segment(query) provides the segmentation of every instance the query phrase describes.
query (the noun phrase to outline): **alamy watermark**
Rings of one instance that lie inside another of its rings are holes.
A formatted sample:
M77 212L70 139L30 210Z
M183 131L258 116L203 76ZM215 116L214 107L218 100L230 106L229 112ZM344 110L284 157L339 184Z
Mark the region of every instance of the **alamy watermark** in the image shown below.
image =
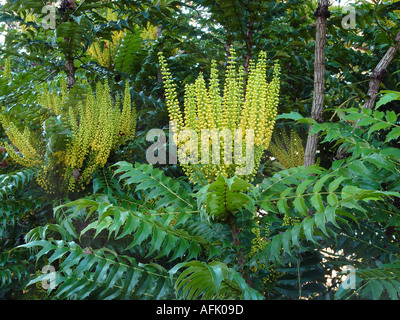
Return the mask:
M342 6L342 13L347 15L342 18L341 22L341 26L345 29L356 29L356 10L354 6L348 5ZM56 7L48 4L42 8L42 14L45 14L42 21L42 27L47 30L48 29L56 29Z
M56 27L56 9L55 7L50 5L47 5L42 8L42 14L46 14L43 18L42 22L42 26L45 30L49 29L53 29L53 31Z
M42 278L41 284L43 289L47 290L51 290L55 289L57 285L56 282L57 276L56 269L51 265L44 265L41 271L44 276ZM77 293L74 293L68 296L68 300L77 300L79 297Z
M356 11L355 7L350 5L347 5L342 8L342 13L348 13L347 15L342 18L341 23L342 27L347 30L348 29L355 29L356 27Z
M351 289L355 289L356 287L356 270L353 266L349 265L345 265L342 271L346 273L345 274L342 278L341 286L346 290Z
M356 10L354 6L348 5L342 6L342 14L348 14L344 16L341 21L341 26L345 29L356 29ZM56 27L56 7L49 5L45 5L42 9L42 14L45 14L42 21L42 27L46 30L50 29L54 30Z
M52 290L56 287L56 272L55 268L51 265L45 265L42 269L42 273L45 274L45 275L42 280L42 287L47 290L49 289Z

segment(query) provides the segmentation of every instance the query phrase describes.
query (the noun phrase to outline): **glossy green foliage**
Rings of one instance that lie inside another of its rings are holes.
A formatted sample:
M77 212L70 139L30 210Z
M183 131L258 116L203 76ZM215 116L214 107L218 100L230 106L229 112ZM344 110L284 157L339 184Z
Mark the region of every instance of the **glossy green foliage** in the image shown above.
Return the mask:
M398 292L395 286L399 258L398 233L399 221L397 217L399 213L398 200L400 195L399 174L398 169L400 156L397 141L399 137L397 115L391 110L383 112L377 109L399 97L398 93L391 91L385 93L374 110L337 110L343 120L338 123L314 124L313 130L322 134L325 138L322 142L340 142L348 148L349 156L346 160L334 161L330 169L316 167L302 168L293 168L277 173L273 177L265 179L260 188L259 206L269 213L262 220L271 222L271 215L284 218L288 217L297 219L296 223L289 227L283 223L275 229L280 232L272 236L267 246L257 258L261 259L265 254L280 264L286 264L288 257L297 260L299 253L310 250L310 246L324 250L330 247L337 256L328 258L328 265L340 272L343 265L351 265L356 271L357 282L355 288L341 286L335 295L336 298L386 298L397 299ZM309 121L300 117L297 121ZM377 257L375 263L370 257Z
M239 298L247 300L260 300L264 298L259 292L248 286L242 276L233 269L222 263L217 261L215 261L208 263L197 261L192 261L179 264L170 271L170 274L175 274L176 271L181 268L186 268L179 276L176 281L176 290L182 290L184 299L193 299L200 298L208 300L213 299L235 299Z
M376 4L361 2L356 5L356 29L343 29L341 22L345 13L338 7L332 7L327 29L325 110L323 123L315 123L309 118L312 102L316 1L261 1L201 0L179 3L172 1L76 1L76 9L57 13L57 30L43 30L42 2L13 0L0 9L0 20L12 27L7 30L1 58L11 57L11 80L0 77L0 103L8 115L29 121L29 128L45 128L48 136L56 137L45 147L49 149L62 145L65 133L61 122L42 122L45 111L34 100L42 84L51 80L57 83L66 76L65 61L73 58L77 79L85 78L89 82L109 78L113 94L122 93L122 84L129 80L131 93L138 111L138 133L136 139L116 151L103 169L96 171L88 188L67 198L45 196L35 182L36 171L23 169L8 161L6 153L1 153L0 194L0 298L13 299L385 299L399 300L400 259L399 92L382 90L375 110L360 110L368 88L368 72L374 68L390 46L398 28L397 6L384 0ZM191 186L176 165L145 165L146 133L151 128L167 128L168 121L157 59L158 51L165 54L172 73L179 83L191 83L202 71L206 80L212 59L216 60L219 74L223 76L227 52L233 47L237 50L240 64L263 49L270 59L279 59L282 64L282 86L277 127L293 127L305 139L309 123L322 137L318 149L320 160L319 166L282 169L269 159L264 159L252 184L233 178L220 177L202 188ZM111 31L125 30L127 34L115 58L115 68L103 68L85 53L92 42L109 39ZM399 62L396 58L389 66L380 87L399 90ZM150 25L160 27L160 32L155 39L142 40L139 32ZM55 287L46 290L43 285L48 279L42 268L49 265L55 269ZM345 266L354 267L355 287L346 286L342 276L346 275ZM103 14L110 6L119 14L118 21L107 22ZM345 160L331 160L340 146L348 148ZM69 93L78 99L85 93L76 85ZM36 15L37 21L29 21L27 8Z
M149 189L144 195L126 202L120 198L115 204L115 197L98 194L61 205L53 210L57 223L35 228L26 235L26 243L15 249L17 252L26 248L37 248L36 260L51 265L56 265L56 290L48 290L49 297L62 298L74 297L78 299L92 298L99 299L156 299L180 297L193 298L201 296L205 298L224 296L235 298L243 298L260 299L260 295L247 285L241 275L223 263L212 263L208 265L194 259L206 258L205 253L217 253L216 248L220 247L223 234L218 235L220 241L216 242L206 233L199 230L202 223L193 209L196 202L187 198L183 201L182 183L174 182L157 169L153 169L150 165L139 165L134 168L131 164L120 162L115 174L123 173L119 178L126 181L125 186L134 185L137 193L143 192L142 186L147 185ZM191 267L189 276L197 278L191 285L193 292L187 297L187 288L181 292L182 280L187 276L187 272L178 272L182 267ZM43 280L47 275L40 275L29 282L28 286ZM156 198L153 205L142 206L145 202ZM214 286L215 277L220 278L220 284ZM203 272L204 267L211 271L211 275Z

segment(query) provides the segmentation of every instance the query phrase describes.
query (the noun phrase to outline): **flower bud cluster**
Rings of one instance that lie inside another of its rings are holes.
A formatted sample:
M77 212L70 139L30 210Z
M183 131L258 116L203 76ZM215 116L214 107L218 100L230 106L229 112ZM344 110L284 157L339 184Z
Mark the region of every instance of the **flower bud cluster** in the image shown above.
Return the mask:
M0 123L3 127L11 143L4 141L4 145L8 154L15 162L27 167L37 166L41 164L42 162L41 148L35 141L36 136L28 127L24 127L21 131L9 117L4 114L0 114Z
M12 159L25 167L39 166L40 170L37 179L40 186L49 193L54 193L66 187L69 191L76 191L78 187L82 190L91 179L93 172L105 165L112 151L117 149L121 144L134 137L136 125L136 112L133 108L128 84L126 84L124 96L121 102L119 98L113 103L110 93L109 84L96 83L96 94L89 88L85 98L77 103L68 100L66 87L62 85L61 96L55 92L50 92L47 87L38 100L47 112L47 116L41 127L43 131L35 132L18 119L12 119L3 113L0 114L0 123L4 128L9 139L10 143L4 142L5 147Z
M178 147L189 147L188 143L198 143L198 158L203 160L207 155L201 153L204 140L200 137L204 129L210 132L223 132L227 130L231 133L232 139L219 138L209 140L209 159L200 163L183 163L180 157L181 167L193 182L211 182L220 174L230 177L236 174L238 167L242 166L233 155L232 161L212 163L213 150L219 154L221 159L225 159L224 155L233 149L235 141L233 132L240 129L242 133L241 138L242 153L250 149L254 151L254 167L253 174L257 171L262 155L269 145L277 113L278 98L280 87L280 68L278 62L273 65L273 79L268 83L266 77L267 65L265 52L261 52L257 62L251 61L248 74L246 74L243 67L238 67L236 52L232 48L225 74L225 82L221 91L219 80L216 61L212 61L209 81L207 82L201 73L194 83L185 85L184 107L183 114L181 111L174 81L168 68L166 60L160 52L159 57L165 91L165 97L171 123L174 125L173 131L177 133L174 141ZM188 139L180 137L180 133L187 129L194 130L198 135L197 142L188 142ZM254 139L250 141L246 135L247 130L251 130L254 134ZM218 146L214 145L216 140L219 140ZM244 178L252 178L251 173ZM185 149L180 154L185 154Z
M3 77L9 80L11 80L11 62L10 57L8 57L5 59L5 63L3 73Z
M122 108L121 108L119 99L113 104L108 83L106 81L103 86L100 82L96 86L96 94L89 90L84 104L78 104L78 114L72 122L76 122L77 126L72 126L73 137L66 150L66 159L65 164L68 172L69 188L71 190L75 189L76 182L83 187L91 178L93 172L98 168L103 167L106 163L111 152L127 140L134 137L136 124L136 113L131 104L131 100L128 83L126 85ZM72 180L71 175L79 170L78 176L74 175Z

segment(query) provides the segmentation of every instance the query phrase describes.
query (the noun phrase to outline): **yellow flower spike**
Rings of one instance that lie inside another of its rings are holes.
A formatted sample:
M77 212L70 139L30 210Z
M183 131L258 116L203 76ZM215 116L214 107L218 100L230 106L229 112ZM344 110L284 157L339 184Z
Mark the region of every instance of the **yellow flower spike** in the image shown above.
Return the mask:
M122 31L113 31L111 35L111 40L102 40L104 41L99 40L93 43L89 48L87 52L94 59L103 67L112 68L114 65L115 58L123 39L125 36L125 32L121 30ZM116 21L119 15L111 9L108 9L106 17L107 21Z
M201 73L193 84L185 84L184 113L182 117L176 91L176 86L173 81L165 59L160 52L159 57L165 91L166 104L168 109L170 120L173 124L173 129L179 134L182 129L191 129L200 134L202 129L218 130L219 137L214 135L214 139L208 142L210 161L213 150L218 150L220 163L186 164L182 165L184 173L195 183L207 181L211 182L221 174L229 178L237 173L239 168L243 168L243 164L239 164L240 155L232 154L230 163L223 162L225 158L225 152L229 154L236 147L234 135L236 130L241 129L242 134L238 142L242 147L241 154L246 157L246 152L254 152L254 166L249 169L247 173L242 174L242 178L249 180L256 173L264 151L268 148L276 118L279 90L279 65L275 63L273 80L267 84L266 75L266 54L261 51L257 63L252 60L248 69L250 73L246 76L243 67L237 67L235 50L231 50L226 72L224 87L220 91L215 60L211 65L210 80L207 88L203 75ZM202 135L198 135L198 161L208 158L201 155L202 145ZM222 129L227 129L231 136L231 140L225 140ZM250 140L246 130L253 130L254 140ZM180 144L188 147L187 141Z
M28 127L24 127L22 131L6 116L3 113L0 117L0 123L3 127L7 135L13 146L12 146L5 140L4 145L11 158L16 162L24 166L30 166L39 165L41 162L41 157L40 152L41 146L35 142L35 138L32 133ZM16 147L18 151L15 150Z
M189 129L193 129L200 134L200 130L198 120L197 111L196 96L195 85L193 84L186 84L185 87L184 111L184 119L185 127Z
M76 105L68 107L65 103L67 98L64 92L66 87L61 82L61 95L54 90L50 92L46 87L37 99L45 108L54 111L45 117L62 115L64 122L72 134L68 143L59 145L53 153L45 155L45 150L41 134L36 135L30 128L19 121L13 122L6 116L4 112L0 113L0 123L4 128L11 143L5 141L4 145L10 156L14 161L26 167L38 166L40 168L37 178L38 184L49 194L59 193L63 190L73 191L82 189L90 180L95 170L100 167L105 165L111 152L128 139L134 137L136 122L136 113L131 104L131 99L128 86L124 97L122 111L118 103L114 105L111 98L108 83L96 85L96 94L89 88L85 99ZM127 135L120 136L120 126L122 122ZM124 116L125 122L121 121Z
M179 102L177 96L176 90L176 86L173 81L170 73L168 69L166 60L160 52L159 55L159 61L161 69L163 76L164 87L165 89L166 103L172 125L171 129L179 134L179 132L184 128L183 117L180 109Z
M232 48L230 55L226 72L226 76L223 97L223 116L222 127L227 128L231 130L235 129L238 120L242 102L240 99L243 93L239 93L239 89L242 86L238 84L238 75L236 69L237 64L236 59L236 52Z
M68 85L66 79L62 78L60 82L61 86L61 105L63 105L66 100L68 96Z
M212 117L210 101L209 102L205 81L202 74L197 78L195 84L196 100L197 110L197 114L199 125L199 129L210 129L214 127L214 122Z
M3 77L9 80L11 80L11 62L10 57L7 57L5 60L5 64L3 73Z
M211 105L211 117L213 117L215 125L215 128L221 128L222 126L222 99L220 93L219 82L218 78L217 65L215 60L213 60L211 64L210 80L209 89L209 98Z

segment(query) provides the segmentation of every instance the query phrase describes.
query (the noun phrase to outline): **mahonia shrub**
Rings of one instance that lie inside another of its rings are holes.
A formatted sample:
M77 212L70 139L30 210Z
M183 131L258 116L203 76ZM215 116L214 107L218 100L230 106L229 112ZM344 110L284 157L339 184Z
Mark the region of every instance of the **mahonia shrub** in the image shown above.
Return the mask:
M41 125L38 130L29 127L29 122L3 111L0 115L0 121L6 132L9 141L4 141L4 145L11 158L17 163L26 167L38 167L37 181L42 188L49 193L61 193L82 190L91 179L92 175L95 170L104 166L111 153L128 140L134 138L136 125L136 112L132 105L128 84L126 84L123 98L116 96L114 103L110 93L109 83L97 83L95 94L89 86L85 97L78 101L69 98L66 83L62 82L61 93L46 88L38 99L38 103L42 105L45 112L39 119Z
M212 61L208 86L204 77L201 73L193 84L185 84L184 109L182 113L177 94L176 87L164 57L160 52L159 58L166 95L166 102L170 119L170 128L174 134L173 142L177 145L179 163L191 181L204 184L214 181L220 174L228 178L237 175L247 180L251 179L257 171L262 155L269 145L277 113L277 108L280 85L280 67L277 61L273 67L273 80L267 83L266 74L267 63L265 51L260 53L257 62L252 60L247 74L242 66L238 66L235 50L231 50L225 75L225 81L222 91L219 82L216 61Z

